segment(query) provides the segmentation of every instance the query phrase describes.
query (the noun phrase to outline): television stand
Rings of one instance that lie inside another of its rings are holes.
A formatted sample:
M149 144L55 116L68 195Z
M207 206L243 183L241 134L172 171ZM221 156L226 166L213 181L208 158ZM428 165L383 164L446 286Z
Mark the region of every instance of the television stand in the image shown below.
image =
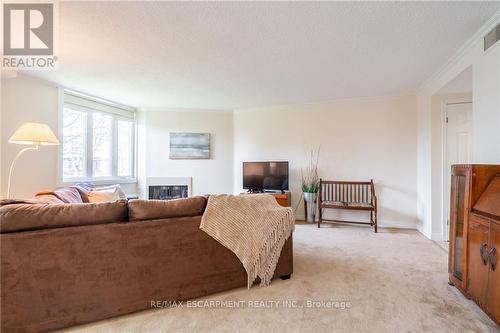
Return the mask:
M279 192L270 192L260 191L258 192L254 190L252 191L248 191L240 194L246 195L255 194L268 194L273 196L276 200L279 205L286 207L290 207L291 205L291 193L289 192L281 191L281 193Z
M269 193L274 196L277 202L282 206L286 207L290 207L291 205L291 193L289 192L284 192L283 190L283 193Z
M285 191L283 190L264 190L257 193L259 193L277 194L279 193L284 194L285 194Z

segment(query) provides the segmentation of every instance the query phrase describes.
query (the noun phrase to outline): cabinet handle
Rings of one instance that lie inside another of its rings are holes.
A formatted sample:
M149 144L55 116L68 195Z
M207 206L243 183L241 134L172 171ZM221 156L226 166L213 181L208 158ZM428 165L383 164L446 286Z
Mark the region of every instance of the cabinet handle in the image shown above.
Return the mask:
M480 256L484 265L487 265L488 260L488 256L485 256L485 248L487 251L487 245L486 243L484 244L480 247Z
M488 257L490 265L491 272L492 271L494 271L496 266L494 262L495 252L496 254L496 248L493 247L488 253Z

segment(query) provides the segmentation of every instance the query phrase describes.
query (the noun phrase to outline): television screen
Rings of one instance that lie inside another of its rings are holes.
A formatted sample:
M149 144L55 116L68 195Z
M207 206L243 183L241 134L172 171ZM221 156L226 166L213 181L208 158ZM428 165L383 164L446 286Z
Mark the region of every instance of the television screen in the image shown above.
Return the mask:
M284 191L289 189L288 181L289 175L289 171L288 162L243 162L243 188L251 190L280 190Z

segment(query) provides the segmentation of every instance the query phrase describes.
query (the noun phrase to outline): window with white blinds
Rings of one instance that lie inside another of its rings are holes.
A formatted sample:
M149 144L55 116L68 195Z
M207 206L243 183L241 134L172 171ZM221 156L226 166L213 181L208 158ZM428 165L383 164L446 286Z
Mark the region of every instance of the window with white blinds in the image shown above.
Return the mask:
M135 110L130 108L70 91L64 91L61 122L62 148L62 178L63 182L108 180L117 181L129 181L135 179L136 152L135 145L136 127Z

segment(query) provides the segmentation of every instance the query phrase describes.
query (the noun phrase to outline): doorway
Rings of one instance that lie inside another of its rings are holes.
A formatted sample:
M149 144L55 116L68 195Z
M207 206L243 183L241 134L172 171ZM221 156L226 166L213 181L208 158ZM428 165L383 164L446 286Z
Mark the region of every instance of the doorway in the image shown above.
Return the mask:
M443 238L447 242L449 239L449 224L450 192L451 166L454 164L467 164L471 162L472 126L472 101L460 101L454 102L450 101L445 103L444 113L445 121L443 162L444 168L444 196L443 201L444 205Z

